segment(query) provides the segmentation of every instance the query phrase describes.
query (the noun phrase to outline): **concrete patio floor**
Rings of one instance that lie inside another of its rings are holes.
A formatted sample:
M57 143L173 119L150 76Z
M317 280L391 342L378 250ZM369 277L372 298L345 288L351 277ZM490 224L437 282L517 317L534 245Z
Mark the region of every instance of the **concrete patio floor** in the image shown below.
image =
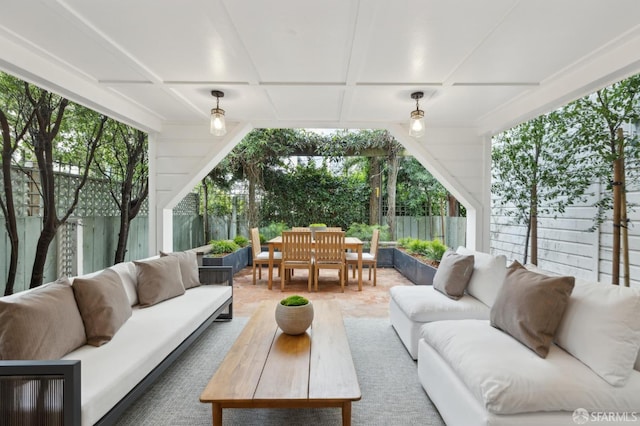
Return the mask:
M308 292L307 283L308 273L303 270L296 270L292 281L286 283L284 293L280 289L280 281L274 269L274 278L273 289L269 291L267 286L268 268L262 268L262 280L257 279L256 285L252 285L252 267L247 267L234 276L234 316L250 316L262 300L271 300L275 303L283 298L293 294L299 294L311 300L333 300L340 304L344 317L363 317L388 318L389 290L392 286L414 284L392 268L378 268L377 275L377 285L373 287L372 282L367 280L368 276L367 270L363 269L363 282L362 291L358 291L357 279L349 277L349 285L345 287L345 292L341 293L337 271L321 270L318 292Z

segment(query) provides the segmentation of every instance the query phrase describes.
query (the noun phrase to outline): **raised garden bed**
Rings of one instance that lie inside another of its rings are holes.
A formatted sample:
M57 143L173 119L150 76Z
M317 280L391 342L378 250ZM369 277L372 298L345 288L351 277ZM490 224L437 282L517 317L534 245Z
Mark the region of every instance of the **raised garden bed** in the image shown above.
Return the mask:
M404 276L415 284L418 285L432 285L434 276L437 269L436 267L426 263L402 250L394 247L394 267Z
M251 246L240 248L240 249L232 253L221 255L213 255L207 254L202 257L202 262L203 266L232 266L234 275L246 267L251 264ZM220 283L225 282L224 274L221 273L219 277L213 278L215 283Z

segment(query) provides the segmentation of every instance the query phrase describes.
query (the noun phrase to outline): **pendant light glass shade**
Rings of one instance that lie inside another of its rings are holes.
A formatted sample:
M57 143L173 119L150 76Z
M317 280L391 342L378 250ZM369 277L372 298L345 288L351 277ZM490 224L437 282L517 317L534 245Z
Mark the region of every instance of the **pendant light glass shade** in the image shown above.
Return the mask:
M210 133L216 136L222 136L226 134L225 111L219 108L219 98L224 97L224 92L216 90L211 91L212 96L216 97L216 107L211 110L210 121Z
M423 136L425 132L424 111L420 110L415 110L411 112L410 129L409 134L414 137L418 137Z
M419 105L418 101L423 97L423 92L415 92L410 95L412 99L416 100L416 109L410 113L410 123L409 132L410 136L415 137L419 137L425 134L425 130L424 111L419 109Z
M222 136L226 134L225 111L219 108L214 108L211 110L210 125L210 131L212 135L218 136Z

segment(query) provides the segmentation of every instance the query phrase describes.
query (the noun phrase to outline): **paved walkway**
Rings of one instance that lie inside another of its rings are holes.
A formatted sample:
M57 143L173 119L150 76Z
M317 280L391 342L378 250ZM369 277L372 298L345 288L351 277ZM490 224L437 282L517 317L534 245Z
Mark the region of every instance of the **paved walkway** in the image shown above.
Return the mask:
M345 292L341 293L337 271L321 270L318 292L313 291L309 293L307 287L307 272L303 270L296 270L292 282L285 284L285 291L281 292L279 279L275 270L273 290L268 290L267 286L268 268L262 268L262 280L257 280L256 286L252 285L252 267L247 267L234 276L234 315L241 316L250 316L260 301L267 300L278 301L292 294L298 294L313 300L334 300L340 304L344 317L365 317L388 318L389 294L389 288L398 285L414 285L393 268L378 268L376 288L372 286L372 282L367 281L368 273L365 268L363 272L363 290L358 292L357 279L349 278L349 285L345 287Z

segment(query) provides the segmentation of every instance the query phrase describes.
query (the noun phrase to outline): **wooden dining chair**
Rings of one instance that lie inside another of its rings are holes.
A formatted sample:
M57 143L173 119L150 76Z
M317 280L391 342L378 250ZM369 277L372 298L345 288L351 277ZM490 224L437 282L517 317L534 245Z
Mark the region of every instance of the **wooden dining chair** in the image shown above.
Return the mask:
M253 285L256 285L256 268L258 271L258 278L261 279L262 266L269 267L269 251L261 251L261 246L258 228L252 228L250 232L253 258ZM280 273L279 265L282 259L282 252L274 252L273 265L278 267L278 277Z
M319 273L320 269L338 269L341 288L341 291L344 292L345 275L346 275L345 266L345 237L342 231L338 232L318 231L315 235L314 273L315 291L318 292L318 287Z
M300 232L294 231L283 231L282 236L282 245L281 280L281 291L284 291L285 281L287 277L287 270L292 271L295 269L308 269L308 291L311 291L312 287L313 268L312 245L311 232L307 231Z
M371 273L373 268L373 286L376 286L377 270L377 255L380 231L374 228L370 245L370 249L369 253L362 253L362 264L368 268L369 272L369 281L371 281ZM353 269L353 276L355 279L355 270L357 269L358 259L358 253L346 253L346 265L347 269L350 265Z

